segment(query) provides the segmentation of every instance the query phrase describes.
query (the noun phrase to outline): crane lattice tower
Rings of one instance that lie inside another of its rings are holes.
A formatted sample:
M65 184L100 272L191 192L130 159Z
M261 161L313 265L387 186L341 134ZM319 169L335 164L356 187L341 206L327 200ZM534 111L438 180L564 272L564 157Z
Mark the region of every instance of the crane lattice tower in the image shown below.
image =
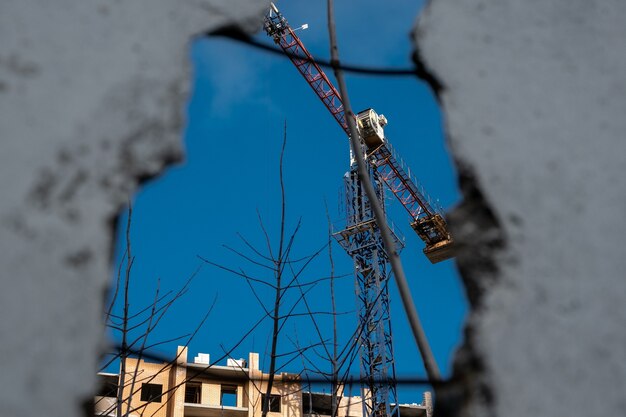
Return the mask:
M359 323L358 336L364 417L399 416L390 317L388 284L392 275L388 257L370 202L367 198L357 171L357 165L351 153L349 171L344 177L347 218L345 228L333 234L335 238L353 260L355 277ZM370 176L379 204L385 209L385 185L394 194L411 217L411 226L426 245L424 253L433 264L454 256L453 243L441 210L430 199L385 138L383 128L388 121L383 115L379 115L372 109L366 109L355 117ZM344 131L350 136L341 96L275 5L271 2L271 7L265 17L264 29L283 50ZM400 251L404 244L391 229L396 244L395 251Z

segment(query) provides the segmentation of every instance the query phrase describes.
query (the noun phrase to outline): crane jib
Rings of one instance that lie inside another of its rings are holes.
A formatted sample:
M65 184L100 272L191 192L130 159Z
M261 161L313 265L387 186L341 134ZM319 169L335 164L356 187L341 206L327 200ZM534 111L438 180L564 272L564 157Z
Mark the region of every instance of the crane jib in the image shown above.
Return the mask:
M411 218L411 226L426 245L424 253L433 264L454 256L453 241L448 229L442 210L434 204L417 180L410 175L403 162L396 154L382 134L379 139L370 143L365 141L368 148L368 161L374 169L380 172L384 183L408 212ZM338 91L276 7L272 3L272 8L265 18L264 29L282 49L328 110L349 137L349 131L341 97Z
M279 45L284 51L313 90L330 112L345 132L348 134L348 128L345 116L344 109L340 94L330 81L327 76L314 60L311 55L291 28L287 28L285 34L279 38Z

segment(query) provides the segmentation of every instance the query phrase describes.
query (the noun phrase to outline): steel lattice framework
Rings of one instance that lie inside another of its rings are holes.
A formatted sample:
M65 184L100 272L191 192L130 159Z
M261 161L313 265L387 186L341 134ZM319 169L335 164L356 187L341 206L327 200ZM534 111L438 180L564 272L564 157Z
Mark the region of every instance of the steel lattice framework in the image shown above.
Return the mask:
M382 173L382 179L394 195L411 216L411 226L426 244L424 252L430 261L434 263L453 257L453 242L441 210L432 200L396 154L389 143L385 141L374 149L366 150L367 159L372 166ZM349 135L344 109L340 94L317 63L281 13L276 10L270 10L265 19L265 30L283 50L344 131Z
M282 15L278 12L266 15L265 23L264 27L266 31L283 50L295 66L327 108L348 136L349 132L345 116L343 104L339 93L298 37Z
M386 142L369 152L368 159L380 174L381 178L407 211L412 218L411 226L422 240L426 243L425 253L433 263L452 257L452 239L448 231L441 207L432 201L417 179L413 177L401 158L396 155L390 143Z
M395 365L393 352L390 319L388 284L391 272L379 229L374 218L370 203L366 196L355 165L344 178L347 217L346 228L334 235L339 243L353 259L354 266L359 324L360 370L363 383L362 391L364 416L371 417L384 417L399 415L395 378ZM380 204L384 207L384 191L381 175L372 169L370 173ZM402 241L394 234L398 252L402 249Z
M388 287L391 271L383 242L370 205L358 176L356 163L351 161L350 170L344 178L347 217L345 229L334 234L335 238L353 260L354 266L360 330L359 337L361 378L364 382L362 388L364 417L386 417L399 415L395 378L395 368L390 320ZM452 257L452 240L440 209L436 207L393 150L387 141L383 140L380 144L372 149L363 146L369 166L370 174L381 207L385 207L383 184L387 186L409 213L412 227L426 244L424 252L433 263ZM265 17L264 29L283 50L344 131L349 135L347 123L341 96L282 15L273 4ZM401 241L392 231L398 252L404 247Z

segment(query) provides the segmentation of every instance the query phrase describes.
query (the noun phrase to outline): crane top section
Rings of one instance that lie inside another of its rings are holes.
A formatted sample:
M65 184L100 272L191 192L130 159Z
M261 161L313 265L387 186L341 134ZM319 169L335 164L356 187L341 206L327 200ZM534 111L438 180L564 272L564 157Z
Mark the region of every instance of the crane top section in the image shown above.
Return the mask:
M341 96L324 72L318 65L277 7L272 2L264 20L264 30L285 52L335 118L349 137L350 133L345 118ZM357 127L364 142L369 149L374 149L384 143L384 133L383 128L387 123L387 119L382 115L378 115L372 108L361 111L356 117Z
M367 150L367 161L380 173L383 180L411 217L411 226L426 245L423 252L431 262L436 263L454 256L454 245L442 212L431 200L403 162L395 153L385 137L383 129L388 120L382 115L377 114L373 109L369 108L356 114L357 129ZM306 48L274 3L270 3L270 7L265 17L264 30L285 53L348 136L350 136L343 104L340 94Z
M270 3L270 8L266 16L264 24L264 29L268 35L274 39L277 44L278 40L281 36L284 36L287 29L290 29L288 24L285 18L279 11L273 2Z

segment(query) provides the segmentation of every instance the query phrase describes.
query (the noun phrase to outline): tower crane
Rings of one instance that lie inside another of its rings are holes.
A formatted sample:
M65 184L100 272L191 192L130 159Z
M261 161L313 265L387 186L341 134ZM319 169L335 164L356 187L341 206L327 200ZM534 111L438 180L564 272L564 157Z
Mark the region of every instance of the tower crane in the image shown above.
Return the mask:
M350 171L344 176L347 216L345 229L333 234L335 238L353 260L355 273L360 329L359 343L364 417L387 417L399 414L395 382L395 365L393 355L387 282L391 275L388 259L376 221L358 175L356 164L351 155ZM384 185L390 190L410 215L410 225L425 244L424 253L432 264L454 257L454 243L441 209L430 198L385 137L384 130L387 119L369 107L356 115L356 123L368 165L371 180L380 204L385 209ZM350 135L340 94L320 67L275 5L271 3L264 21L264 30L285 53L347 135ZM390 230L396 242L396 251L402 249L402 241Z

